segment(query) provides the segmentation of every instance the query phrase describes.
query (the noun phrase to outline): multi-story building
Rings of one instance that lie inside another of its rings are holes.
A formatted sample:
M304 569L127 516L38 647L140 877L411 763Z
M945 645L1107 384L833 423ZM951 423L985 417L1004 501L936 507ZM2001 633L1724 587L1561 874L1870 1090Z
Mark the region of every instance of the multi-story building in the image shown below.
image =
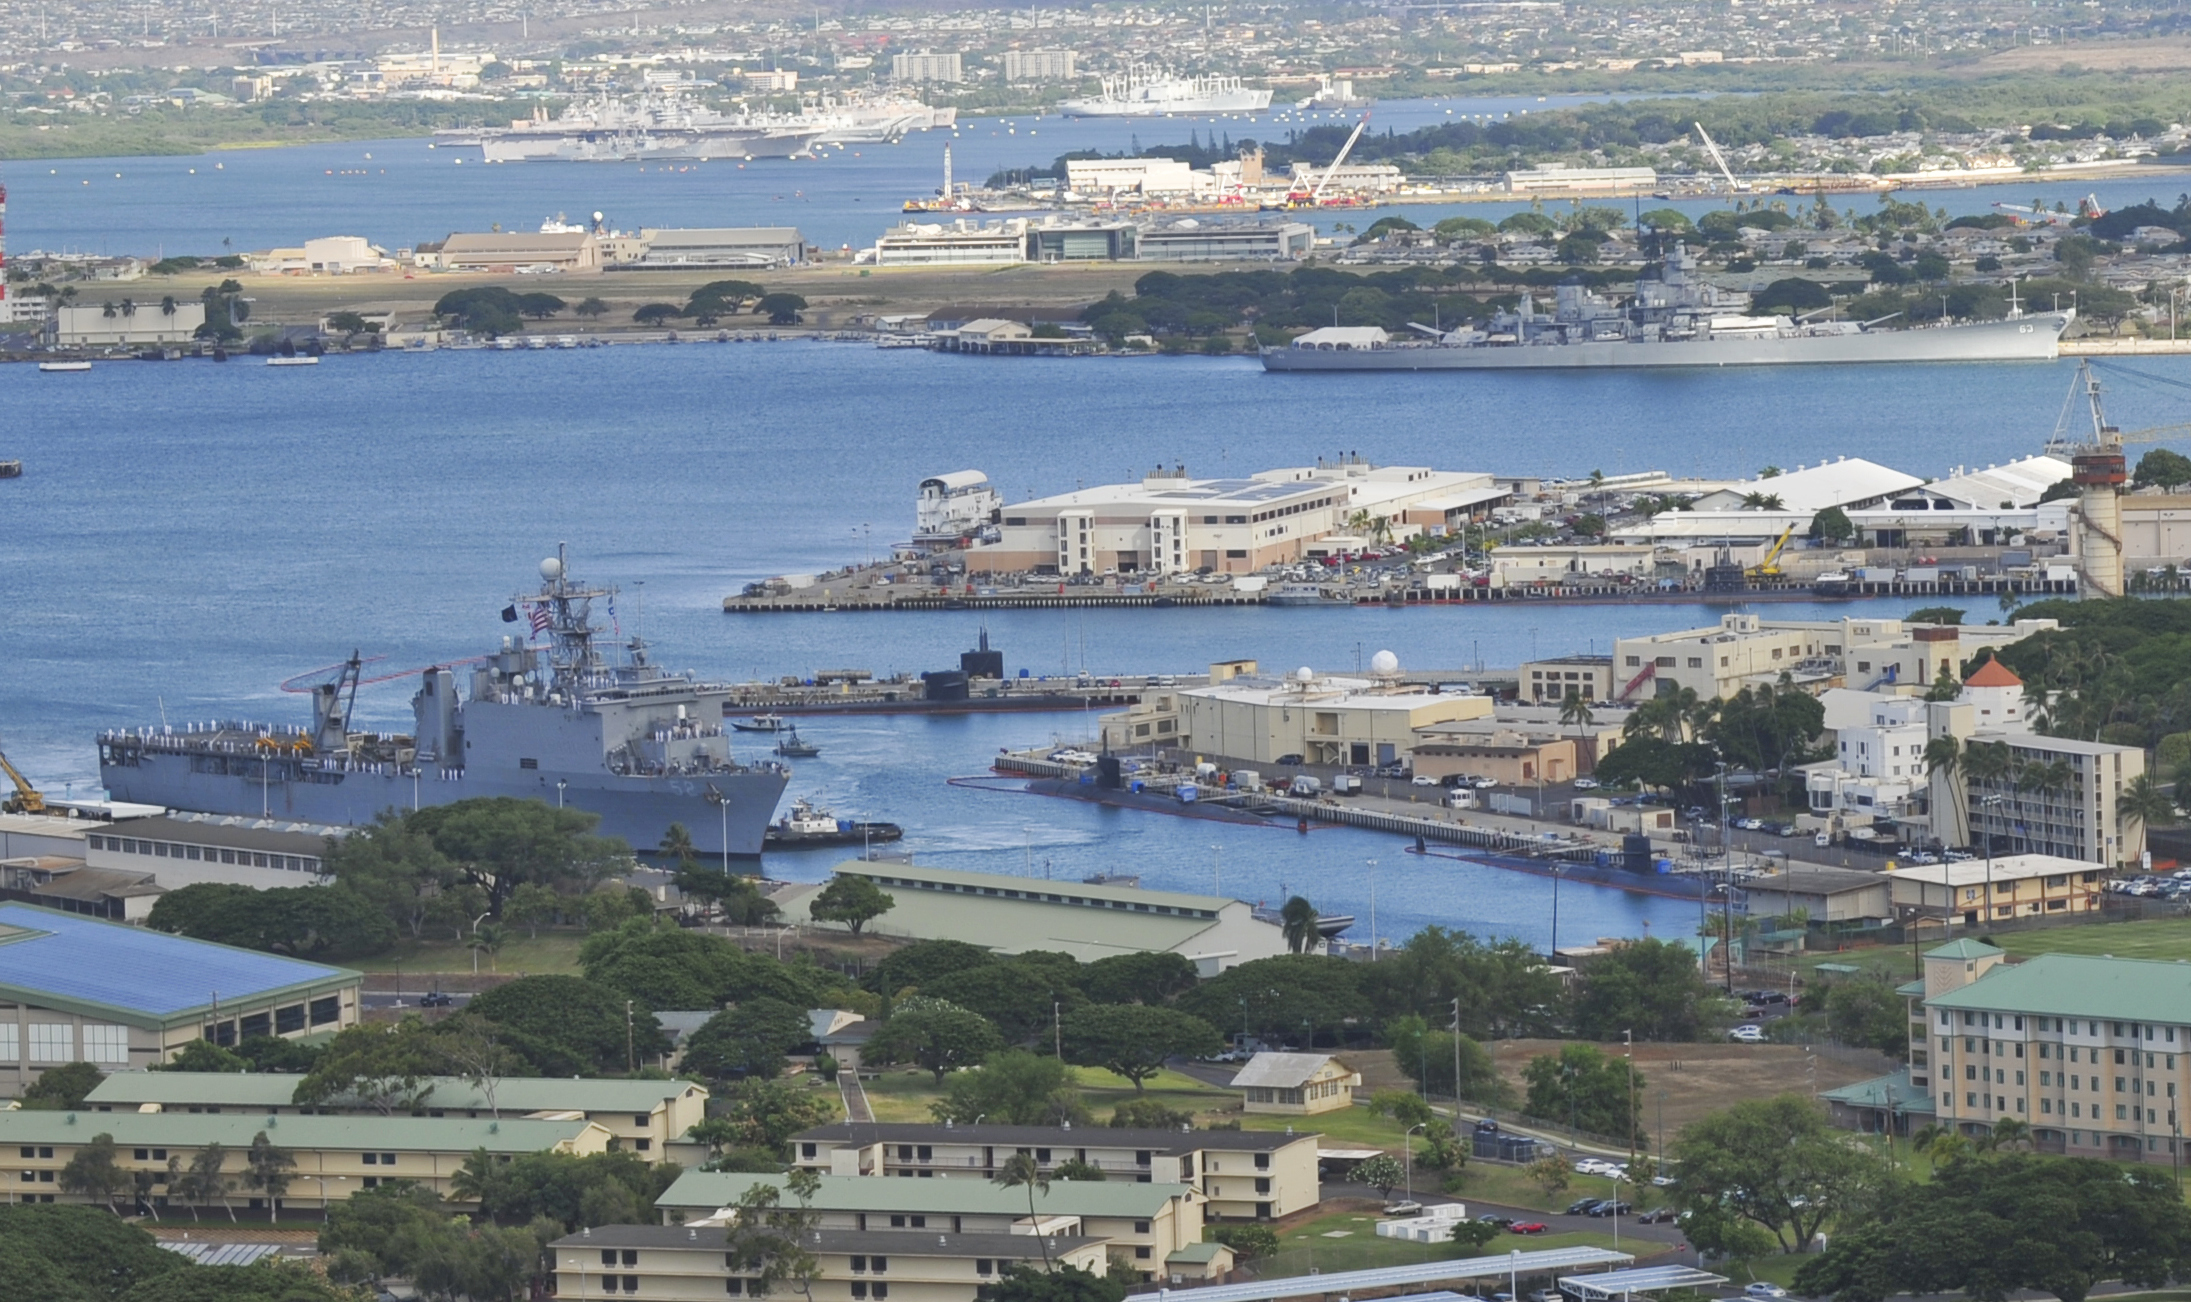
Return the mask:
M574 1117L597 1124L607 1132L606 1149L633 1151L654 1160L692 1161L705 1155L705 1146L679 1143L704 1117L709 1091L689 1081L511 1077L494 1080L492 1094L480 1085L459 1077L435 1077L422 1082L418 1105L403 1115L433 1119L497 1120L503 1118ZM381 1108L364 1100L339 1098L299 1106L293 1099L301 1076L272 1073L207 1073L130 1071L111 1074L86 1098L85 1110L276 1117L291 1115L381 1116Z
M1495 705L1489 697L1436 692L1397 680L1397 670L1373 678L1321 677L1305 668L1283 679L1244 674L1209 686L1179 689L1180 740L1174 743L1245 764L1270 765L1287 761L1317 765L1390 765L1406 758L1418 748L1421 730L1436 724L1491 716Z
M1206 1198L1205 1215L1212 1219L1270 1220L1318 1205L1317 1134L1270 1131L1150 1130L1104 1127L1069 1128L980 1125L839 1123L803 1132L793 1138L795 1165L839 1175L992 1179L1001 1163L1015 1154L1029 1154L1046 1173L1071 1160L1102 1169L1109 1180L1140 1183L1173 1182L1198 1189Z
M1518 692L1530 701L1558 705L1569 695L1576 695L1586 702L1594 703L1612 700L1616 687L1613 656L1575 655L1527 662L1520 667Z
M114 1145L116 1163L125 1173L154 1173L148 1201L153 1208L182 1205L182 1191L171 1189L170 1170L188 1171L217 1143L236 1200L254 1208L322 1208L385 1182L406 1181L454 1198L454 1178L475 1152L501 1159L546 1150L584 1155L606 1152L611 1135L603 1126L581 1119L440 1120L408 1117L228 1114L0 1110L0 1188L19 1202L105 1202L101 1196L64 1190L59 1174L77 1154L105 1137ZM252 1145L262 1134L294 1162L286 1188L279 1195L261 1187L255 1196L244 1178Z
M1172 1182L1053 1181L1047 1190L1034 1189L1031 1217L1027 1189L1001 1187L985 1179L904 1179L825 1175L806 1207L818 1217L820 1231L924 1231L928 1234L1039 1234L1104 1240L1108 1259L1150 1278L1179 1251L1201 1243L1208 1199L1192 1186ZM686 1171L655 1202L666 1224L701 1223L734 1210L740 1198L758 1184L783 1185L782 1175Z
M979 1286L994 1283L1010 1265L1071 1265L1101 1275L1107 1267L1106 1241L1085 1235L1010 1233L948 1233L823 1230L801 1245L815 1258L816 1276L803 1288L780 1282L774 1291L810 1302L972 1302ZM557 1297L587 1300L636 1296L695 1302L770 1295L756 1268L743 1261L731 1229L721 1224L701 1225L612 1225L588 1228L550 1243L555 1263L550 1289Z
M1466 490L1491 488L1491 475L1349 461L1266 471L1238 479L1191 479L1183 467L1159 468L1137 483L1100 485L1004 507L998 543L968 552L969 571L1073 574L1210 572L1244 574L1322 554L1321 540L1358 536L1360 530L1402 537L1420 528L1406 520L1411 506Z
M959 83L965 80L962 69L962 56L957 53L942 53L921 52L895 54L892 59L892 75L897 81Z
M1950 676L1982 650L1999 647L2058 626L2052 620L2029 620L2006 626L1952 626L1906 625L1898 619L1848 618L1836 621L1774 621L1747 614L1723 615L1719 625L1616 640L1614 652L1618 700L1639 700L1681 688L1694 690L1700 698L1731 697L1745 687L1787 682L1813 692L1840 685L1874 691L1925 691L1942 675Z
M2044 854L2017 854L1929 865L1905 865L1886 877L1892 902L1904 922L1921 927L1937 922L1945 930L1956 923L1973 928L2012 918L2098 912L2108 872L2083 861Z
M0 1097L17 1096L52 1066L88 1061L109 1072L162 1064L189 1042L203 1038L225 1046L256 1036L295 1038L337 1031L358 1021L361 975L354 971L223 946L24 904L0 903Z
M2191 1084L2191 967L2180 963L2052 953L2011 965L1998 948L1966 938L1925 953L1923 979L1902 988L1910 1000L1910 1061L1904 1072L1827 1094L1839 1114L1869 1129L1884 1123L1900 1130L1932 1118L1966 1135L1985 1135L2004 1118L2023 1122L2038 1151L2173 1165L2183 1157L2179 1098Z
M1027 51L1007 51L1003 56L1003 70L1006 80L1014 82L1029 81L1070 80L1077 76L1075 51L1058 49Z

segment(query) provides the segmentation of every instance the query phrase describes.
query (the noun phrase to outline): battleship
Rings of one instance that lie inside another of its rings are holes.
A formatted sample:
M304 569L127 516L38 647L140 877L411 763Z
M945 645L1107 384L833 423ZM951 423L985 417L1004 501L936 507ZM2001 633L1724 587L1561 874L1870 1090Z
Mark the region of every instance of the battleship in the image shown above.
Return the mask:
M1415 337L1393 335L1380 327L1324 327L1260 352L1266 371L1347 371L1685 367L1904 362L2042 361L2057 358L2060 338L2076 317L2073 308L2025 314L2015 302L2007 319L1891 329L1890 318L1859 322L1751 314L1749 296L1694 279L1695 261L1677 245L1658 274L1638 279L1635 296L1622 303L1580 285L1557 285L1553 312L1539 313L1532 296L1524 293L1515 310L1453 329L1410 322Z
M1124 117L1225 114L1263 111L1270 106L1272 91L1246 87L1240 78L1221 76L1181 78L1154 68L1136 67L1121 76L1103 78L1098 96L1065 100L1058 107L1066 117Z
M312 697L311 727L235 722L110 731L97 738L102 779L110 799L206 813L358 826L384 813L481 797L536 798L599 815L599 835L619 837L643 853L659 846L672 823L683 825L700 854L756 857L791 772L776 761L740 762L732 756L722 723L729 688L666 672L650 661L645 641L634 635L613 660L597 641L607 631L592 622L598 602L613 616L615 590L573 582L562 550L541 563L538 592L518 594L502 612L505 622L525 621L531 639L506 634L494 653L409 673L366 677L360 657L283 684ZM351 731L348 726L359 685L410 676L422 678L412 700L415 727L409 736ZM468 700L457 700L458 668L469 672Z
M512 122L509 127L447 129L435 132L436 148L475 147L491 163L534 161L614 162L660 160L750 159L799 156L824 137L829 127L795 118L776 119L729 115L659 97L643 97L629 102L605 96L592 102L575 102L553 119L540 108L532 118Z

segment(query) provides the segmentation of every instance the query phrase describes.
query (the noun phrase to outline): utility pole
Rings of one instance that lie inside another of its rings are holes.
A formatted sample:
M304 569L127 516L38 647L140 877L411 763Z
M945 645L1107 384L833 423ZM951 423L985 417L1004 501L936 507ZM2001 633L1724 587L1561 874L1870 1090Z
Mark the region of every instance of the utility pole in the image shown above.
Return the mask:
M1636 1127L1635 1110L1635 1076L1633 1066L1633 1033L1631 1028L1623 1031L1627 1072L1627 1134L1629 1150L1629 1164L1632 1170L1636 1160L1635 1131ZM1616 1187L1616 1199L1619 1192Z
M1454 1092L1453 1128L1457 1139L1460 1128L1460 1073L1461 1065L1460 1000L1457 996L1452 1002L1453 1013L1454 1069L1455 1073Z
M634 1001L627 998L627 1072L633 1074L636 1070L634 1018Z

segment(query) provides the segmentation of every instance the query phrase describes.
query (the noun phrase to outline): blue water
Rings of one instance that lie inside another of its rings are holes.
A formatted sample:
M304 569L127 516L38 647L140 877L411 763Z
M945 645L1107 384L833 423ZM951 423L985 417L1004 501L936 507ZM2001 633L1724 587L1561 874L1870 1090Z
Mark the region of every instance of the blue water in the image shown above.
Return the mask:
M301 721L306 701L275 690L280 680L361 650L392 670L480 652L505 631L497 612L562 540L580 576L621 585L619 626L645 632L666 664L728 679L858 665L882 673L951 667L985 618L974 614L725 616L720 598L756 578L841 564L907 535L919 478L976 466L1013 496L1119 479L1160 462L1235 474L1352 450L1381 462L1552 475L1651 468L1720 475L1855 454L1928 475L2032 453L2051 431L2073 368L2035 365L1670 373L1269 376L1244 359L980 360L831 343L332 357L309 371L248 365L111 363L79 376L0 366L0 454L25 460L25 478L0 483L0 743L46 786L92 788L98 728L243 715ZM844 813L901 821L922 860L1001 872L1139 872L1152 884L1277 899L1283 883L1331 912L1369 913L1367 858L1377 858L1379 929L1397 935L1431 922L1546 941L1550 883L1406 855L1399 839L1351 830L1275 832L953 787L944 779L982 771L998 747L1086 734L1092 719L1025 716L817 720L804 732L825 749L793 782ZM985 616L1013 673L1197 671L1216 658L1350 670L1384 647L1412 667L1511 666L1528 655L1608 649L1614 635L1713 622L1715 607L1601 606L1380 610L1036 611ZM1679 904L1569 885L1561 894L1563 939L1688 927ZM2110 413L2127 429L2178 419L2177 390L2120 383ZM408 686L398 681L360 695L361 721L408 729ZM774 872L819 878L828 854L772 860ZM1773 605L1773 616L1835 618L1849 606ZM2191 362L2144 358L2138 369L2191 381Z
M796 225L817 248L866 247L896 219L904 199L932 194L940 183L944 145L952 145L956 178L978 183L998 169L1045 166L1065 151L1186 143L1190 135L1277 140L1290 129L1350 123L1354 115L1287 110L1209 119L1115 120L1040 118L967 119L957 130L915 134L898 143L827 149L817 159L653 165L543 163L484 166L473 151L435 150L420 138L211 153L197 156L24 161L0 169L9 190L11 249L122 254L215 254L295 244L318 235L359 234L393 251L461 231L530 230L557 212L575 219L602 210L613 227ZM2110 208L2156 197L2167 205L2191 180L2180 174L1915 193L1954 215L1987 211L1993 202L2074 203L2089 192ZM1455 118L1541 112L1605 97L1454 97L1378 104L1372 127L1403 132ZM1392 209L1424 226L1454 214L1499 219L1528 204L1497 202ZM1338 211L1307 217L1321 229L1358 228L1381 213ZM1867 211L1877 200L1855 195L1836 197L1837 206ZM1723 205L1709 199L1673 203L1693 216ZM1636 210L1667 205L1647 198L1621 205Z

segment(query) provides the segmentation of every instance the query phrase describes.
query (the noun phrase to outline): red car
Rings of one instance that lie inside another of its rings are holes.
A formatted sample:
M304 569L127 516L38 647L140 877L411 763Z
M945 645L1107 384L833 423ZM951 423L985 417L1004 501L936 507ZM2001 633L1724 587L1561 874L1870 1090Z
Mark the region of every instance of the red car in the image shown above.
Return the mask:
M1545 1223L1537 1222L1528 1222L1513 1225L1509 1228L1509 1232L1518 1235L1533 1235L1545 1233L1548 1227Z

